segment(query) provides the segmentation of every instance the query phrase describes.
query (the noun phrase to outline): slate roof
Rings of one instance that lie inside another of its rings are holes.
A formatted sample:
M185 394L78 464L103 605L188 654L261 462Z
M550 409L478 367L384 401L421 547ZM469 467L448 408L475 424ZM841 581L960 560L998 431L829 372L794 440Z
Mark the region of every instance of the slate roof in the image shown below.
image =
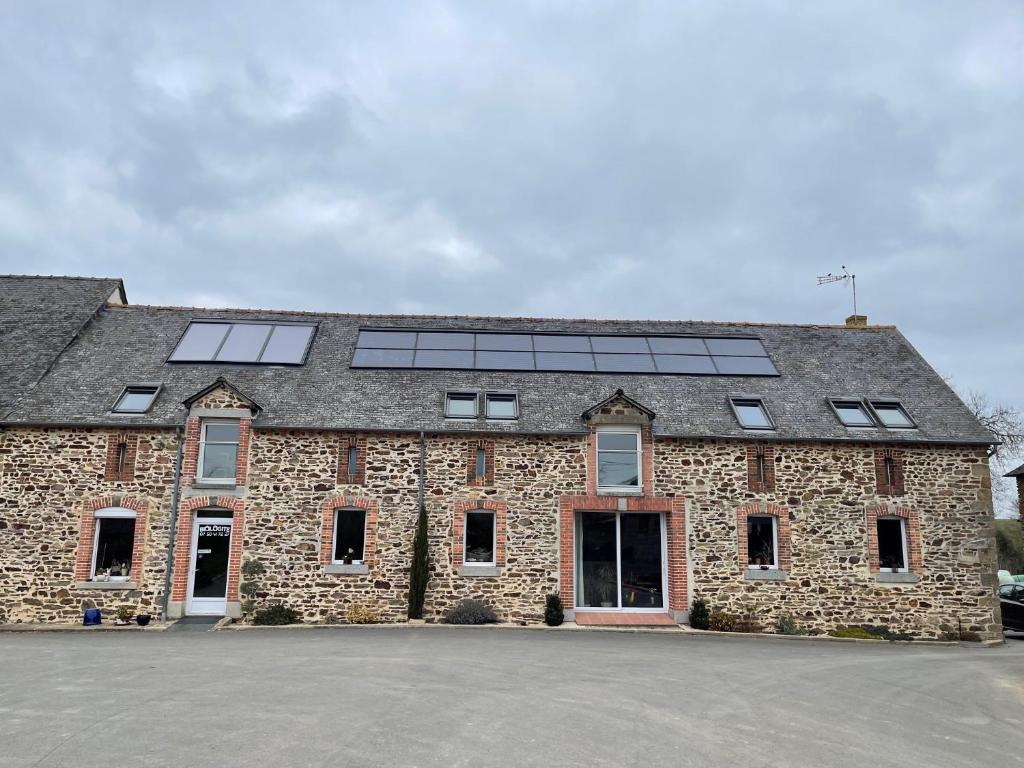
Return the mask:
M1011 471L1006 474L1005 477L1013 477L1024 476L1024 464Z
M254 422L257 428L309 428L333 430L522 432L527 433L583 433L587 428L580 414L620 390L657 414L652 426L656 435L791 440L923 442L989 444L994 441L947 385L895 328L690 322L317 314L268 311L127 306L106 308L86 326L45 377L3 420L8 423L106 425L175 425L184 422L184 401L222 376L263 408ZM349 367L359 327L603 333L665 333L759 336L781 375L776 377L362 369ZM165 362L191 318L314 321L318 326L305 365L299 367ZM826 400L830 397L899 399L919 425L918 430L848 429L840 424ZM445 419L443 404L445 389L514 390L519 395L520 418L512 423ZM727 401L730 396L763 397L778 427L773 433L747 432L740 427ZM164 387L147 414L113 414L110 409L126 383L160 381Z
M124 301L123 284L117 279L21 276L0 276L0 417L14 406L19 396L33 386L65 347L114 292L118 290L120 300Z

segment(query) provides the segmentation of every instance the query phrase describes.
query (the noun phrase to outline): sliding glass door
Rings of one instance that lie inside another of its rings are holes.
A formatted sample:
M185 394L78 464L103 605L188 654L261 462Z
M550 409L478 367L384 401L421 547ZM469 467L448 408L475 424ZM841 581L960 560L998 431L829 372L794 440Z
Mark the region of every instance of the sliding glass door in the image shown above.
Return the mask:
M665 552L664 527L661 513L579 512L576 518L576 607L586 609L665 610Z

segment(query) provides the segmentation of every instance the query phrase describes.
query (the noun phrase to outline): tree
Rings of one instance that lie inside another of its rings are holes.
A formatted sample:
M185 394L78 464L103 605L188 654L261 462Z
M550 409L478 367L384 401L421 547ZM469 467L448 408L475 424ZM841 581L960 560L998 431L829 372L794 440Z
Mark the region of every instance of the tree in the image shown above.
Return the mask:
M429 563L427 517L425 505L421 502L413 544L412 560L410 570L410 583L408 599L408 619L422 619L425 596L429 574Z
M1019 410L1008 405L1000 403L993 404L985 394L969 390L963 398L964 402L981 424L1001 443L990 461L993 477L993 502L998 516L1013 517L1017 512L1015 484L1002 476L1019 464L1024 453L1024 414Z

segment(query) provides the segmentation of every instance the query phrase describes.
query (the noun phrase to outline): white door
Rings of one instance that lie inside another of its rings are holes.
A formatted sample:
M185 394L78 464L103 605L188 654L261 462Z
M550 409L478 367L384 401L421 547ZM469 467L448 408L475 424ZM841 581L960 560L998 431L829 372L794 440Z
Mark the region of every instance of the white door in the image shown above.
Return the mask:
M224 615L226 611L228 569L233 523L232 518L198 516L195 521L192 535L187 614L192 615Z

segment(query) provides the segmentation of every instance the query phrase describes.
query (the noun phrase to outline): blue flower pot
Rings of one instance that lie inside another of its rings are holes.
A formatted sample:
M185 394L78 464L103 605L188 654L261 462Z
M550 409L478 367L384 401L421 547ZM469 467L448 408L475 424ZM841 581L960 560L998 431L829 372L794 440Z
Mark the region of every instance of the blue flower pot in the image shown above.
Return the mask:
M83 624L86 626L93 626L100 625L102 622L100 609L96 608L86 609L84 612Z

